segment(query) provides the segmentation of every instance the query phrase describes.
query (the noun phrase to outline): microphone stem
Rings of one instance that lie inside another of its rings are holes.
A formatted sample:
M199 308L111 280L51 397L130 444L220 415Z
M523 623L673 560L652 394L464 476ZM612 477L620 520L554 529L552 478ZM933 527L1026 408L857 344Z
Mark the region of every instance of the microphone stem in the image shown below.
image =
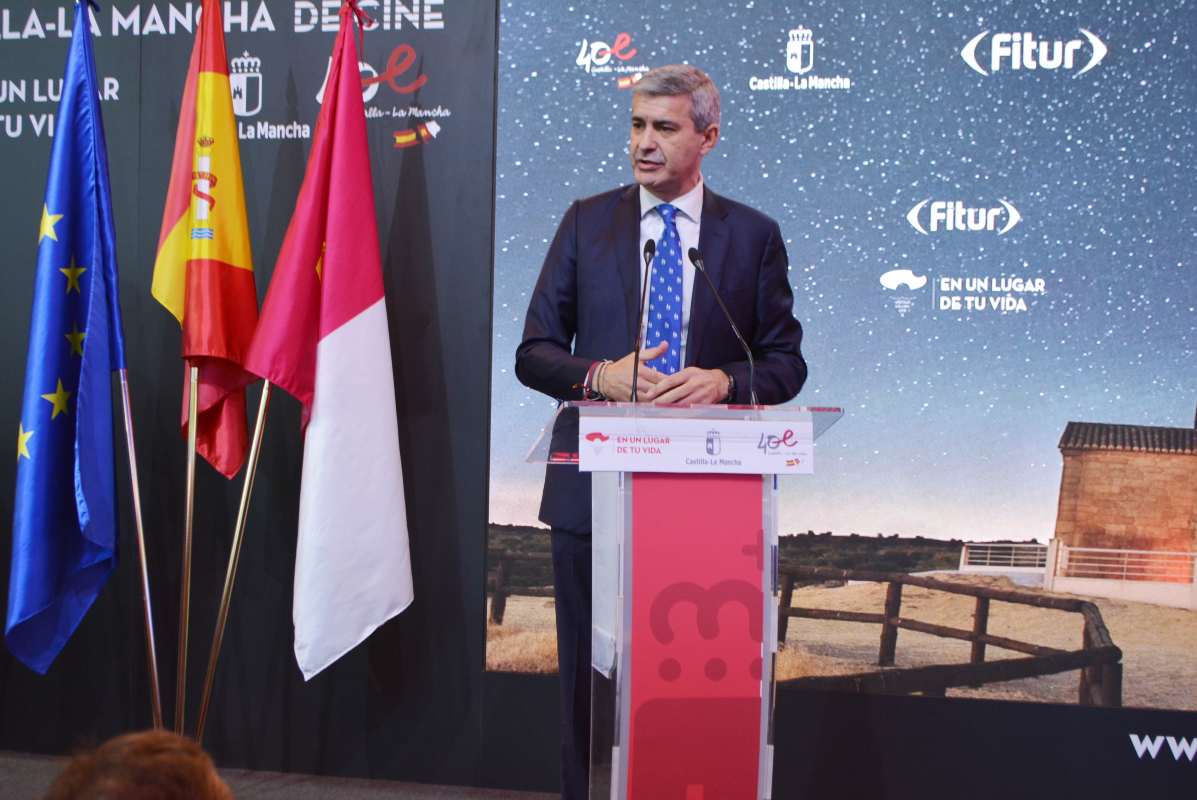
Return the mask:
M634 354L634 364L631 391L631 402L635 405L638 401L638 374L640 362L640 355L643 343L644 317L651 262L655 253L655 246L649 247L654 244L650 238L645 248L643 255L645 265L642 283L642 290L637 320L637 327Z
M724 314L734 335L740 344L745 353L748 364L749 374L749 387L750 401L753 406L758 405L755 389L754 373L755 367L752 352L734 322L729 310L723 300L706 270L701 258L695 258L692 254L691 259L697 270L704 278L713 295Z

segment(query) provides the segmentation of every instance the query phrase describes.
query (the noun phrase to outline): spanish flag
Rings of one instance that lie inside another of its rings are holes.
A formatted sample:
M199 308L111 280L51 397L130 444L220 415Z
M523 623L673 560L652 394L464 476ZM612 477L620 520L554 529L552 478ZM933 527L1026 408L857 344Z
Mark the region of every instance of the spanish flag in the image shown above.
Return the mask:
M241 368L257 322L257 302L237 136L232 104L220 0L204 0L182 100L171 171L152 283L152 294L182 325L182 358L199 369L197 452L229 479L237 473L245 460L248 442L244 388L255 378ZM186 435L189 369L184 370L182 425Z

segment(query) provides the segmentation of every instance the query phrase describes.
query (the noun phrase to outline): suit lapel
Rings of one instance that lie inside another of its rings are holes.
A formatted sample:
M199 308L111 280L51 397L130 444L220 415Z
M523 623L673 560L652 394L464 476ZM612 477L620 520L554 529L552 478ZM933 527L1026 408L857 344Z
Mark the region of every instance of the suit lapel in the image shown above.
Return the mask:
M621 277L626 314L628 338L628 352L634 347L636 336L636 324L638 320L640 280L642 265L639 253L640 221L639 194L637 185L633 184L621 194L612 217L614 245L612 249L614 263L610 266Z
M699 247L707 273L716 287L722 287L722 277L724 270L730 238L726 217L727 211L719 196L704 187ZM696 271L693 284L686 350L686 366L698 364L705 333L722 315L705 279Z

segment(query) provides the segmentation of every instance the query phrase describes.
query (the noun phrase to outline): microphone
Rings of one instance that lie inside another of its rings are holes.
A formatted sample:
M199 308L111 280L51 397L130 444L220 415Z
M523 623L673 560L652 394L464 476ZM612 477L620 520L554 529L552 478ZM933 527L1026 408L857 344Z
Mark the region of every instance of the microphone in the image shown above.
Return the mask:
M706 270L701 254L697 248L692 247L688 251L688 256L700 274L701 273L729 324L732 331L746 355L749 369L749 390L751 405L758 405L754 385L754 360L752 352L735 323L730 313L713 282Z
M640 362L640 355L643 343L644 319L646 307L646 299L650 275L650 268L655 253L656 245L654 240L650 238L646 242L643 249L644 271L642 283L642 291L638 313L634 354L634 366L632 379L631 398L632 403L638 402L638 373Z

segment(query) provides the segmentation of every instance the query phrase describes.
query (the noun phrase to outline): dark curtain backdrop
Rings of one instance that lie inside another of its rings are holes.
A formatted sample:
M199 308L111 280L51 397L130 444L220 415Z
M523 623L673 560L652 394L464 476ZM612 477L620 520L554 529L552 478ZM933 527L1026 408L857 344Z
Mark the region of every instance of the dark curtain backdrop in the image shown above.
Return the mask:
M302 443L296 401L274 392L248 529L205 742L221 765L470 784L475 780L482 727L483 592L494 155L496 4L450 0L440 5L417 3L416 23L367 5L381 26L365 36L365 77L382 76L368 99L368 124L389 315L416 593L413 606L311 682L304 684L292 655L291 597ZM194 35L169 21L201 4L118 2L101 4L95 46L98 74L119 81L118 97L103 102L116 214L123 304L164 703L169 722L173 702L186 445L178 433L182 370L178 325L148 294L181 94ZM122 513L120 566L50 672L42 678L0 652L0 749L58 753L151 723L124 447L118 450ZM306 3L255 1L226 10L227 49L248 80L241 124L256 135L240 144L258 289L264 295L302 178L311 138L257 138L313 123L335 33L307 27ZM0 34L0 160L5 185L0 234L4 247L5 295L0 325L0 410L14 424L19 412L40 212L51 140L34 132L31 120L56 111L56 103L34 99L61 78L69 41L57 35L60 8L69 27L73 7L64 1L5 5ZM187 728L194 726L241 482L227 482L201 461L197 485ZM0 586L7 590L15 463L0 458ZM398 149L394 134L415 130L416 144Z

